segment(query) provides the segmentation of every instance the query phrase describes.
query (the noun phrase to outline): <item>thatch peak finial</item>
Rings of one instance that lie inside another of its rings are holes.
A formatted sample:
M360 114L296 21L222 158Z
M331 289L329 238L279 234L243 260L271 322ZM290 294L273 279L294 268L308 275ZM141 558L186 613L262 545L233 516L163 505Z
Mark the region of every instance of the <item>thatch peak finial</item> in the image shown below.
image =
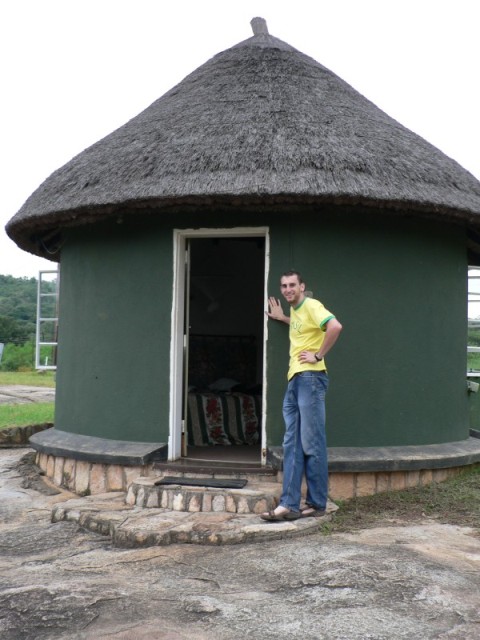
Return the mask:
M250 22L254 35L269 34L267 24L265 19L260 17L254 17Z

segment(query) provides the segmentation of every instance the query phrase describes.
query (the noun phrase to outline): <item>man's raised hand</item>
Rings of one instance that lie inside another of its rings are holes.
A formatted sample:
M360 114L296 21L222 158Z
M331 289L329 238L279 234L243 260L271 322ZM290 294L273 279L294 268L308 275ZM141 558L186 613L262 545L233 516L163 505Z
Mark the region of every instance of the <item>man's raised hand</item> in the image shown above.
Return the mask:
M272 319L284 322L289 322L289 318L284 314L283 309L279 300L272 296L268 299L269 310L267 313L268 317Z

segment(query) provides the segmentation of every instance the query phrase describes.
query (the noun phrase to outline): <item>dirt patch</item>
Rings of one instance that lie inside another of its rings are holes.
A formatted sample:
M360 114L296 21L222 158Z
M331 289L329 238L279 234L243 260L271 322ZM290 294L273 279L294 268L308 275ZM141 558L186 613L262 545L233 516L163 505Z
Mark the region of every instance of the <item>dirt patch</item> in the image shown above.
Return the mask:
M469 527L475 535L480 535L480 465L474 465L457 476L441 483L434 483L425 487L418 487L396 492L391 492L353 499L342 503L332 523L327 526L327 532L347 532L376 527L383 527L398 524L413 524L431 521L442 523Z
M27 489L32 489L45 495L56 495L61 493L61 491L45 481L44 474L35 463L35 452L28 452L27 454L23 455L17 464L16 469L19 475L22 479L21 483L21 487Z
M55 389L48 387L37 387L21 385L5 385L0 387L0 404L23 404L39 402L54 402L55 398Z

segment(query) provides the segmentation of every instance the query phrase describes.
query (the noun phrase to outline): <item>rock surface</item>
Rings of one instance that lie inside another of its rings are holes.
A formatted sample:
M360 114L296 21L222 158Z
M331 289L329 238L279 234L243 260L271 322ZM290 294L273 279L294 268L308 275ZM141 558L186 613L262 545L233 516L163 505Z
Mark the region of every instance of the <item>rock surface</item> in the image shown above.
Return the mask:
M366 530L355 534L326 536L319 533L290 539L229 546L174 545L127 549L113 547L109 538L83 530L74 521L51 522L52 508L76 496L63 492L50 494L27 479L19 464L28 449L0 450L0 639L5 640L99 640L144 640L151 638L166 640L236 640L244 638L322 640L419 640L466 640L480 636L480 539L466 528L438 524L433 521Z

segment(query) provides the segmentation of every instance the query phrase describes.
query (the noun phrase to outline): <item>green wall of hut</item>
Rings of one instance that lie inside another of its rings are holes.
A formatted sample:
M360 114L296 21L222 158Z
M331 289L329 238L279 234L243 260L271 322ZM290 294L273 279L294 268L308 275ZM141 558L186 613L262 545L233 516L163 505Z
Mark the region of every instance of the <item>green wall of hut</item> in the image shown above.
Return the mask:
M338 316L344 327L341 339L326 361L332 378L327 401L328 443L336 447L385 446L441 443L466 439L469 434L469 412L466 385L466 340L467 268L464 231L460 226L366 211L361 209L309 209L305 207L273 210L200 212L164 212L156 216L125 216L122 222L110 222L66 230L61 260L60 331L55 427L59 430L102 438L140 442L168 442L170 379L170 341L173 282L173 229L233 227L269 227L270 246L268 292L279 296L279 275L292 267L304 273L308 289ZM267 446L280 446L283 438L282 400L286 381L288 338L286 327L270 321L268 328L267 359Z

